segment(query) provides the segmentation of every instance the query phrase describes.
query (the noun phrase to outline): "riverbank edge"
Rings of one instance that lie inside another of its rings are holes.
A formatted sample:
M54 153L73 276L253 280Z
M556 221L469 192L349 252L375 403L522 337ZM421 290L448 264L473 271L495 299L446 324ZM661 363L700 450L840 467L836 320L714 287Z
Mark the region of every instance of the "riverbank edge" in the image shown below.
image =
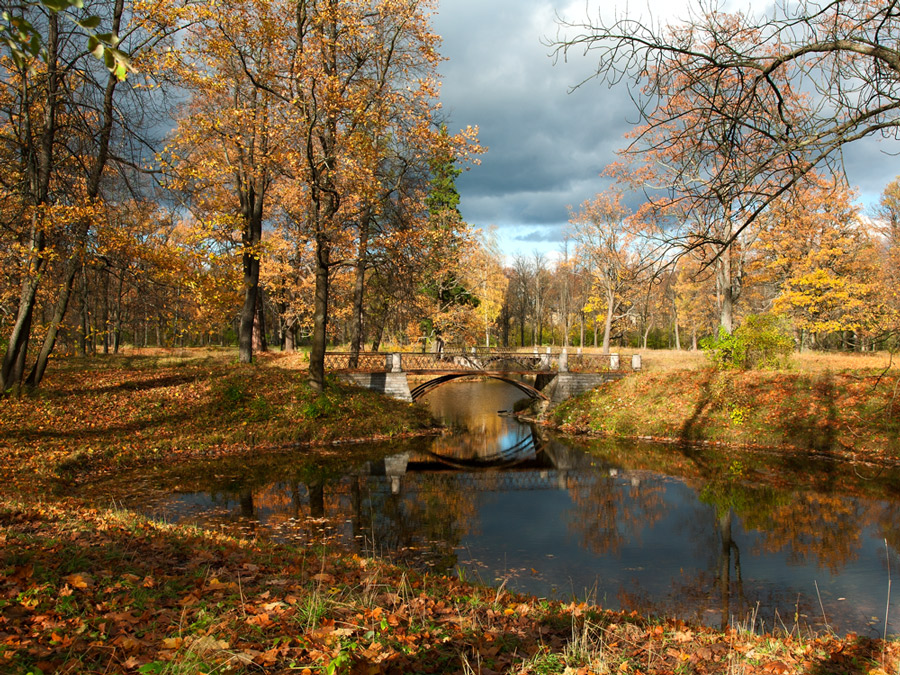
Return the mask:
M536 415L525 412L521 417L569 436L615 437L667 443L733 447L774 452L789 451L853 462L900 465L900 399L895 400L900 381L896 373L806 373L775 371L722 371L703 369L629 375L563 402Z

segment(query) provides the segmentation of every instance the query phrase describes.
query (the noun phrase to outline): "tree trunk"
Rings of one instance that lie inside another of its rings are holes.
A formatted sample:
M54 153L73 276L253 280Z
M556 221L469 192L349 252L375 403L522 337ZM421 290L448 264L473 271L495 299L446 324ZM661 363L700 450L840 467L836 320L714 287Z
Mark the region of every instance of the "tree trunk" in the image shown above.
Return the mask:
M51 322L40 353L28 377L27 384L31 387L37 387L41 382L45 372L49 357L55 345L58 333L59 326L63 319L68 305L69 298L74 286L74 282L78 269L75 259L71 257L67 263L66 276L62 285ZM82 341L82 353L84 353L84 345Z
M675 348L677 351L681 351L681 347L679 327L677 308L676 304L673 300L673 318L674 328Z
M88 285L87 274L87 266L82 264L81 269L81 355L86 356L88 352L88 342L90 334L90 321L87 283Z
M723 250L716 263L716 278L720 301L720 324L730 335L734 330L734 306L741 294L741 265L737 264L737 272L735 271L732 257L733 251L732 246L728 246Z
M585 320L584 313L582 310L579 314L580 328L580 334L579 345L582 350L584 349L585 335Z
M102 271L103 285L101 311L101 319L103 346L103 354L108 356L109 350L110 334L109 325L110 327L109 296L110 266L108 262L106 262Z
M260 254L259 248L262 228L262 195L258 196L254 187L249 187L241 197L244 220L244 230L242 234L243 246L243 256L242 254L244 300L240 314L239 339L239 359L241 363L251 363L253 352L253 326L256 315L257 298L259 290Z
M253 350L257 352L268 352L266 331L264 300L264 290L261 285L257 290L256 305L253 327Z
M285 326L284 334L283 349L286 352L294 352L296 348L295 337L295 331L292 323Z
M614 306L614 299L611 293L607 293L607 310L605 319L602 349L603 354L610 354L610 342L611 330L615 307Z
M386 317L384 311L378 312L378 320L374 328L373 340L371 350L374 352L378 352L382 341L385 327Z
M46 240L40 208L49 200L55 136L57 130L56 117L61 101L59 94L58 41L58 14L50 13L48 19L48 31L46 45L46 79L45 122L39 131L32 128L30 110L26 110L24 133L29 137L37 133L37 147L30 149L37 154L28 164L27 171L35 209L31 217L31 262L22 282L17 315L0 368L0 395L21 381L24 375L25 363L35 302L45 263L44 252ZM27 77L22 79L22 95L27 107L32 100L28 86L30 81Z
M309 385L315 390L320 392L325 390L325 378L324 359L327 342L327 326L329 295L330 244L327 240L325 234L320 231L316 236L315 274L314 317L312 341L309 370Z
M40 268L44 264L40 258L32 272L23 281L17 316L2 363L2 371L0 371L0 394L21 383L23 377L33 312L40 278ZM44 239L41 233L40 240Z
M519 320L520 318L520 347L525 347L525 323L526 323L524 311L520 315Z
M123 320L122 302L123 298L124 275L124 269L119 274L119 281L117 290L115 314L115 322L113 330L113 353L118 355L120 346Z

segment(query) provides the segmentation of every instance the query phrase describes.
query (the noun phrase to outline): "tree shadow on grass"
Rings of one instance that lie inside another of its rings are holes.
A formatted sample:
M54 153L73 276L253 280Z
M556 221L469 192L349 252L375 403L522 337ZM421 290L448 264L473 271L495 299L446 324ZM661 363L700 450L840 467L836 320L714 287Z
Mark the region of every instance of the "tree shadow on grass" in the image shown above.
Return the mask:
M703 433L703 419L713 403L712 382L713 375L709 374L703 382L700 395L690 417L685 421L680 430L678 438L684 443L690 443L705 440ZM686 449L688 446L682 446Z
M802 449L825 453L831 452L837 448L837 392L833 375L829 372L821 378L810 382L809 389L812 393L808 400L798 395L790 398L786 407L790 412L780 422L779 427L783 434L785 442ZM810 415L810 407L824 405L824 415Z

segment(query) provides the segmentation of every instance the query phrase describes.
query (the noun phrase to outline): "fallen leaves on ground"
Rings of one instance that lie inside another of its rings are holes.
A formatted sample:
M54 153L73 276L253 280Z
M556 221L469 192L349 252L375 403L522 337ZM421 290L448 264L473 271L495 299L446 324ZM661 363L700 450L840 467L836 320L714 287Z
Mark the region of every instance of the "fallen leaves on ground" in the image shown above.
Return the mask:
M854 637L776 638L736 630L718 631L674 621L650 621L634 613L609 612L583 603L555 603L474 586L443 576L419 575L381 561L330 551L243 540L229 535L151 521L125 511L91 508L76 502L26 505L8 500L0 503L0 523L6 542L0 554L0 672L159 673L176 664L193 672L250 672L457 673L467 667L481 673L719 673L897 673L900 645Z

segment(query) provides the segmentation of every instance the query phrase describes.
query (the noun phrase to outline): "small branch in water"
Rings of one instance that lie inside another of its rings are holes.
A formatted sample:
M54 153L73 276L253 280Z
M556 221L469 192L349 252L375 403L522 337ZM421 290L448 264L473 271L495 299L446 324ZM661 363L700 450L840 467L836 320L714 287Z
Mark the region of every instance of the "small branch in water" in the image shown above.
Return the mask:
M888 576L888 588L886 605L883 638L886 642L887 638L888 623L889 615L889 611L891 596L891 587L892 583L890 565L890 554L888 544L886 538L884 540L886 555L886 560ZM887 647L883 647L883 656L882 661L884 661L884 649Z

